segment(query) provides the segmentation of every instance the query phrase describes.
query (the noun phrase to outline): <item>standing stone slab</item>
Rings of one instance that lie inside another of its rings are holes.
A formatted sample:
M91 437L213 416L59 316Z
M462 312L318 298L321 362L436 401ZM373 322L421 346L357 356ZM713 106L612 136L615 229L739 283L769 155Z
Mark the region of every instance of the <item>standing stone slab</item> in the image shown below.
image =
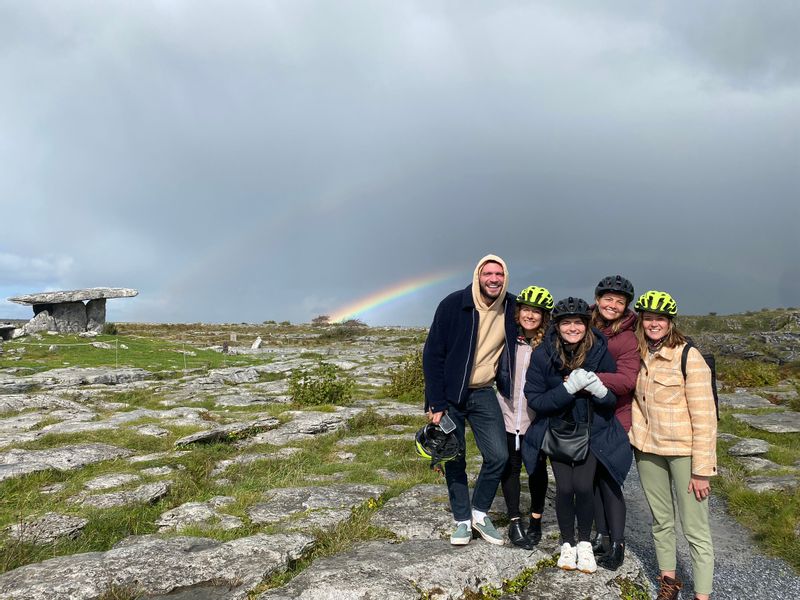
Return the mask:
M39 563L24 566L0 575L0 597L4 600L95 600L113 585L128 588L148 597L170 594L174 598L184 593L186 598L213 598L217 600L242 600L266 577L286 570L289 563L307 554L313 546L313 538L302 534L256 535L223 543L206 538L178 537L163 539L155 535L129 537L107 552L96 552L58 557Z
M13 525L7 528L11 538L26 543L31 543L39 545L44 545L52 543L59 539L66 538L73 539L77 537L89 521L85 518L48 512L36 519Z
M754 428L773 433L800 433L800 413L792 411L785 411L758 415L742 414L737 413L733 415L734 418L749 425Z
M56 331L63 333L78 333L86 331L87 321L86 307L83 302L66 302L53 305L51 314L56 324Z
M89 300L86 305L86 311L87 321L86 330L101 333L106 320L106 299L104 298L95 299Z
M44 470L51 469L62 471L74 470L90 464L118 458L130 456L132 451L105 444L80 444L42 450L23 450L13 449L0 455L0 481L13 477Z

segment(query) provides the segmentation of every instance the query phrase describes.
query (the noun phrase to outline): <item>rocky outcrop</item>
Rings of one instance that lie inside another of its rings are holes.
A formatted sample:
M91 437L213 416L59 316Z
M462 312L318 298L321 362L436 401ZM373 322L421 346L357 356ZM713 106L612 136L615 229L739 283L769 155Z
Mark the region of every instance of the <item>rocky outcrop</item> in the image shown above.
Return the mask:
M792 411L785 411L783 412L771 413L754 415L750 414L733 414L734 419L747 424L756 429L773 433L800 433L800 413Z
M95 552L54 558L40 563L23 566L0 576L0 598L7 600L95 600L114 586L142 595L179 597L182 592L194 594L183 598L210 598L230 600L242 600L266 577L286 569L289 563L308 553L313 545L313 538L302 534L259 534L223 543L206 538L186 537L163 538L153 535L127 538L107 552Z
M105 444L81 444L64 446L45 450L22 450L12 449L0 455L0 481L13 477L44 470L51 469L62 471L74 470L90 464L131 455L132 451Z
M77 537L88 522L86 518L49 512L36 519L13 525L7 528L11 538L21 542L42 545L46 545L65 538L73 539Z

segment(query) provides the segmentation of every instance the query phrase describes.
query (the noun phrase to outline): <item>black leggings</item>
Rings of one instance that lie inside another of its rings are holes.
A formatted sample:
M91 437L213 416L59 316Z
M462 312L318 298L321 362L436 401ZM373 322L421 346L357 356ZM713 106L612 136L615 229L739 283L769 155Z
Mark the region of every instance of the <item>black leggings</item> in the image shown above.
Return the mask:
M520 473L522 465L522 459L521 450L515 450L516 435L506 432L509 458L501 477L501 484L509 518L517 518L521 516L519 504L521 488L520 479ZM529 487L531 498L531 513L541 514L543 512L548 482L545 455L540 453L539 462L533 475L529 476Z
M598 463L595 476L594 495L594 516L597 533L603 535L610 535L611 541L623 542L626 519L626 506L622 489L602 464Z
M575 521L577 516L579 541L589 541L594 513L593 485L597 461L591 450L584 461L577 463L565 463L557 461L551 459L551 465L554 473L556 485L556 514L563 543L575 544Z

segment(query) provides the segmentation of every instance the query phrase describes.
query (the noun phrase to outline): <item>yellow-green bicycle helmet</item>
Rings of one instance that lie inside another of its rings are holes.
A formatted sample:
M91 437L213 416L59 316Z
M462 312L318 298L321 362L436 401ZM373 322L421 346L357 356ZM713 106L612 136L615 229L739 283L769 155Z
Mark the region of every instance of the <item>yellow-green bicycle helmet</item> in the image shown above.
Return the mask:
M517 303L541 309L548 312L552 310L554 305L554 300L550 292L545 288L537 286L529 286L521 291L516 299Z
M671 295L665 292L654 290L650 290L641 295L635 304L635 310L639 312L650 312L665 315L670 318L674 317L677 313L677 306L676 302Z

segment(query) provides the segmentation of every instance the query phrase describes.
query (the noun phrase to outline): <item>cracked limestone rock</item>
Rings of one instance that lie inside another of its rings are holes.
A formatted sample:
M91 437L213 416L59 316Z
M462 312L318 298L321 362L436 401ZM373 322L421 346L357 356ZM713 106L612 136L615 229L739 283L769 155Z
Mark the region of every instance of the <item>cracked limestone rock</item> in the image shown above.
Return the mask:
M11 525L7 529L11 538L22 542L43 545L52 543L59 539L66 538L73 539L77 537L88 522L88 519L74 516L48 512L38 518L18 524Z
M132 490L112 492L96 495L86 495L78 496L70 501L84 506L102 509L117 507L140 503L154 503L167 495L172 482L166 481L144 484Z
M331 433L347 428L347 421L365 409L339 407L335 413L311 411L287 411L281 416L290 416L291 420L281 426L238 443L237 445L244 446L266 443L278 446L283 446L324 434Z
M175 441L174 446L179 447L185 446L194 443L209 443L219 441L223 441L231 437L249 431L255 432L271 429L279 425L280 421L273 417L264 417L253 421L232 423L218 427L188 435Z
M266 577L285 570L289 564L307 554L313 546L314 539L304 534L259 534L223 543L215 540L192 537L176 537L164 539L154 535L127 538L108 551L63 556L24 566L0 575L0 598L7 600L95 600L109 590L112 585L133 590L146 597L163 596L190 598L213 598L217 600L242 600Z
M132 451L105 444L77 444L42 450L26 450L12 449L4 453L0 453L0 481L13 477L44 470L51 469L62 471L74 470L90 464L130 456Z
M737 413L733 415L734 419L747 424L757 429L773 433L800 433L800 413L792 411L783 411L757 415L743 414Z
M730 456L752 456L761 455L767 453L770 448L770 444L763 440L756 438L746 438L739 441L727 451Z
M236 501L231 497L217 496L206 502L191 502L183 504L162 514L155 523L159 528L159 533L173 530L180 531L190 526L198 526L202 528L218 527L224 530L235 529L242 526L243 522L240 518L220 512L217 509Z

